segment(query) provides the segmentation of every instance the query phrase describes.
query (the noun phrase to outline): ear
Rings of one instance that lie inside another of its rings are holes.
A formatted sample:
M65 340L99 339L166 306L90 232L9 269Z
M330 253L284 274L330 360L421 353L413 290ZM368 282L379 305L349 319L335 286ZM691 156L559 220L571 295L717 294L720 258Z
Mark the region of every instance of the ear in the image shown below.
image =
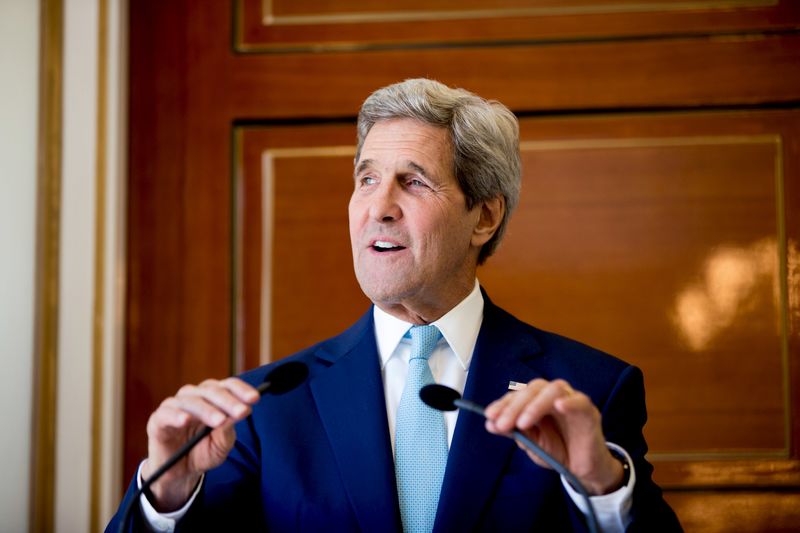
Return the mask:
M482 202L476 206L480 211L480 215L472 235L472 245L479 248L491 239L497 230L503 218L505 211L505 197L499 196Z

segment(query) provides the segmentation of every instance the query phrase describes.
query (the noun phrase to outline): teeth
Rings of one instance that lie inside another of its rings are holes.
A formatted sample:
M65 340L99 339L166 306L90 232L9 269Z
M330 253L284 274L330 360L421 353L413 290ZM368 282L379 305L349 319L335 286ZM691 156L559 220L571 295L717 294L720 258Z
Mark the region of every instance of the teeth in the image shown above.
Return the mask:
M373 245L377 248L387 249L396 248L397 246L392 243L384 241L376 241Z

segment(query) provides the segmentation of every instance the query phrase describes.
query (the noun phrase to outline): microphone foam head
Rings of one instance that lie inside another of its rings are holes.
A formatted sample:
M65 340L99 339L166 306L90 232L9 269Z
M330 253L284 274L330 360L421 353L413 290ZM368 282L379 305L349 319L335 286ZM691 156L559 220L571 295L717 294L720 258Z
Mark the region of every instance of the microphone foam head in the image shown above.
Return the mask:
M425 404L435 409L442 411L452 411L458 409L454 402L462 396L455 390L446 386L437 384L432 384L423 387L420 391L420 397Z
M264 380L264 385L268 384L267 390L273 394L282 394L295 388L305 380L308 374L308 368L304 363L295 361L283 364L277 367L267 374Z

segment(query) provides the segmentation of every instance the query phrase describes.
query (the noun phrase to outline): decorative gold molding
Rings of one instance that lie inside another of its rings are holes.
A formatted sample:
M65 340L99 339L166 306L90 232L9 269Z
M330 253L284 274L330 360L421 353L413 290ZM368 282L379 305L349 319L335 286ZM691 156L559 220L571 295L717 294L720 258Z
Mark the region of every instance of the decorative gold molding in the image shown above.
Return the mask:
M743 145L762 144L778 145L780 141L780 136L771 134L761 135L730 135L708 136L660 137L589 139L569 139L538 141L520 141L520 151L545 151L595 149L653 148L665 147Z
M35 292L33 418L32 453L30 499L30 532L50 532L54 530L55 466L56 432L56 405L58 358L59 260L62 134L63 0L41 0L39 92L36 265Z
M274 236L274 220L275 160L278 156L275 150L266 150L262 155L262 214L261 287L260 300L261 314L259 327L260 339L260 364L264 365L272 361L272 329L271 325L273 308L272 301L272 291L273 273L272 269ZM282 150L295 150L291 148Z
M355 156L356 148L355 144L345 146L331 146L309 147L287 148L272 148L265 151L265 156L271 158L277 159L282 158L297 158L320 157L334 157Z
M326 14L290 15L273 15L273 0L262 0L262 25L267 26L282 26L400 22L418 22L485 19L507 17L511 18L541 16L596 15L623 13L667 12L697 10L721 10L725 9L776 6L779 0L680 0L668 2L656 2L646 3L641 1L566 5L556 5L518 8L446 10L416 11L349 12Z
M244 336L241 317L244 317L244 279L242 255L244 247L243 242L243 214L244 176L244 171L242 167L243 155L243 128L235 127L232 132L233 165L232 173L233 177L232 214L233 218L232 257L233 287L232 286L233 308L234 315L231 320L232 333L232 344L229 361L230 375L237 375L245 371Z
M727 460L787 460L791 459L789 449L783 450L756 452L758 451L710 452L699 451L695 452L690 451L684 452L658 452L648 453L646 457L652 463L663 462L686 461L704 461Z
M492 21L504 19L525 20L558 16L580 17L585 16L650 16L667 13L684 13L691 16L699 12L732 12L738 10L780 10L780 3L794 0L666 0L647 2L640 0L618 0L614 2L579 2L573 5L566 5L562 2L552 2L548 6L541 2L531 2L536 6L520 7L489 7L469 9L407 10L389 9L380 12L339 10L340 12L295 14L275 14L274 0L261 0L248 8L259 12L245 14L244 0L238 0L233 6L234 48L238 53L259 54L306 52L353 52L388 49L406 49L473 46L491 44L498 45L508 40L501 31L492 38L442 39L430 36L421 40L371 39L365 41L353 40L353 32L345 29L353 25L398 24L430 24L477 21ZM300 27L307 30L324 29L327 36L296 41L282 39L275 41L270 37L272 29ZM522 39L530 44L552 41L549 37L543 39ZM245 27L262 35L245 37ZM575 37L574 41L595 40L595 37ZM512 39L515 43L520 44L520 39Z
M672 461L704 461L722 459L726 460L739 459L747 460L766 459L789 459L791 452L791 440L792 436L789 364L789 348L787 263L788 255L786 243L784 178L783 173L783 145L781 136L777 134L760 134L756 135L715 135L700 136L587 139L569 139L538 141L520 141L520 152L579 150L584 149L616 149L693 146L719 146L764 144L773 146L775 153L773 173L775 192L776 230L776 239L778 243L778 254L780 293L778 313L780 317L780 361L782 372L782 381L784 448L780 450L728 452L720 451L654 452L648 453L648 459L653 462Z
M706 26L700 33L738 31L742 29L738 23L728 24L734 20L761 19L765 16L779 26L785 26L784 14L792 0L621 0L588 2L583 1L567 2L559 0L518 3L503 7L485 1L483 6L461 8L455 1L434 9L402 9L395 5L384 4L382 11L362 10L356 6L330 8L326 10L306 7L306 12L275 9L277 0L238 0L233 5L233 46L235 51L248 54L319 52L359 52L375 50L403 50L498 46L507 43L536 45L551 42L582 42L615 41L624 36L607 34L602 23L588 25L599 30L581 36L568 31L566 35L541 35L534 27L553 17L647 17L671 15L693 19L705 14L730 21L721 25ZM485 22L494 28L484 36L443 37L428 27L423 37L419 35L397 39L390 36L360 39L353 30L354 25L368 26L402 24L439 25L475 21ZM514 20L524 25L533 24L528 33L511 36L504 31L502 21ZM306 37L293 38L281 31L290 28L303 29L298 35L310 32ZM684 24L669 24L671 34L682 32ZM757 36L764 32L761 27L745 30L745 34Z
M778 254L778 273L780 316L780 328L782 343L783 400L785 405L784 420L786 431L784 444L787 450L791 450L792 434L791 387L789 352L789 292L788 277L789 255L786 226L784 169L783 150L784 145L782 137L778 136L776 142L775 160L774 164L775 172L776 219Z
M95 235L92 370L91 440L90 503L90 531L100 531L102 527L100 514L101 500L100 496L103 461L103 430L102 417L103 411L104 343L105 285L106 189L107 115L108 4L106 0L98 0L98 37L97 82L96 143L95 178Z
M531 152L594 149L615 149L704 146L769 145L775 149L774 184L777 222L776 235L778 243L781 285L780 289L781 343L781 362L783 373L784 448L777 450L751 451L715 451L651 452L647 458L653 462L676 461L745 460L784 460L790 457L791 421L791 410L788 367L788 294L786 265L787 261L782 148L782 137L777 134L750 134L746 135L720 135L579 139L564 139L520 142L520 153ZM272 249L271 239L273 210L270 206L272 201L275 160L285 158L338 157L354 157L356 147L352 145L342 146L327 146L272 148L263 151L262 161L264 220L263 278L261 298L262 314L261 332L262 364L268 363L271 343L270 332L271 289L269 281ZM245 129L236 129L236 143L241 144Z

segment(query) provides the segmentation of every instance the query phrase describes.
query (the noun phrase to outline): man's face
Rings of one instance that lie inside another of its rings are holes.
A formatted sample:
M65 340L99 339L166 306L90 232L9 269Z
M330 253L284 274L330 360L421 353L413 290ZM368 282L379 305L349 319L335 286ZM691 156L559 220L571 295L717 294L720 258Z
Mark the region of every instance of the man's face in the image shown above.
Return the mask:
M349 206L349 222L355 272L363 292L383 309L415 322L435 320L465 297L473 287L480 242L472 237L480 216L480 207L467 210L464 196L453 173L453 156L448 130L406 118L381 121L373 126L365 139L355 171L355 187Z

